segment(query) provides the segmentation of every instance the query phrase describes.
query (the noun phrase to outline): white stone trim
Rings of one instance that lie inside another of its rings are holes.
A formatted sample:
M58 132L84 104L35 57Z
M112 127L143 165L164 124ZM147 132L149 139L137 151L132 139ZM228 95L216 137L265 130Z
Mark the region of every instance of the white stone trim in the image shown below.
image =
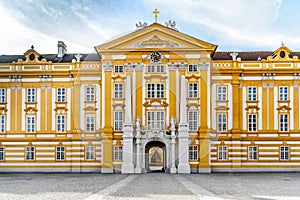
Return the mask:
M22 112L21 110L22 114L22 131L25 131L26 122L25 115L25 109L26 93L25 88L22 88ZM17 116L17 105L15 105L15 111L16 109L15 116ZM16 104L17 102L17 96L16 96L15 101ZM16 131L16 127L17 123L15 123L15 129ZM13 91L11 92L17 92L15 91L17 90ZM17 95L18 94L14 94L16 95Z
M242 127L243 125L243 130L247 130L247 121L246 106L247 106L246 103L247 93L245 85L242 89L242 113L243 122ZM259 118L262 116L258 116Z
M100 85L98 84L94 85L96 86L96 101L97 99L96 108L97 108L96 113L96 120L95 118L96 122L96 130L99 130L101 126L99 125L101 125L100 122L100 93L101 95Z
M66 119L67 117L67 123L66 121L67 125L67 130L70 131L71 129L71 103L73 102L71 98L71 88L67 88L67 114Z
M56 131L56 123L55 114L55 110L54 110L56 106L55 104L56 98L56 89L54 88L52 88L52 109L51 107L52 113L52 131Z
M258 114L258 130L262 130L262 117L263 119L262 112L263 108L262 107L262 88L260 85L258 88L258 105L259 109Z
M232 130L232 125L233 117L232 119L233 113L233 104L232 100L233 102L232 94L233 96L232 91L232 85L230 84L228 84L228 104L229 108L228 113L228 120L227 118L228 124L228 129L226 130Z
M7 91L7 99L6 97L7 101L7 105L5 106L7 106L6 121L6 131L10 131L10 126L11 110L11 89L7 88L6 93Z
M278 105L278 87L276 87L278 86L274 87L274 130L278 130L278 109L277 111Z
M289 121L290 126L290 130L294 130L294 88L292 85L290 88L290 109L291 107L289 119L290 123Z
M216 84L213 84L212 87L212 129L215 130L216 130L216 123L217 125L216 118L216 109L215 111L216 105L216 98L217 100L216 93Z
M102 97L101 105L102 109L102 129L105 125L105 97L106 91L104 90L105 86L105 80L106 82L104 69L102 69L102 95L101 93Z
M80 80L83 81L99 81L100 79L100 77L80 77Z
M84 125L85 119L84 112L83 108L84 110L84 104L85 92L85 88L86 84L82 84L80 88L80 105L79 109L80 115L80 129L83 130L84 130Z
M37 117L36 122L36 131L40 131L42 129L40 128L41 122L41 105L40 107L41 103L41 89L39 88L37 88L37 99L36 97L37 106L36 119Z
M206 115L207 119L207 125L210 130L211 126L211 106L209 105L211 105L210 101L211 103L211 86L210 88L211 83L211 79L210 74L211 76L210 69L210 63L208 63L207 76L207 83L206 81L207 87L207 117ZM200 114L199 116L201 116Z

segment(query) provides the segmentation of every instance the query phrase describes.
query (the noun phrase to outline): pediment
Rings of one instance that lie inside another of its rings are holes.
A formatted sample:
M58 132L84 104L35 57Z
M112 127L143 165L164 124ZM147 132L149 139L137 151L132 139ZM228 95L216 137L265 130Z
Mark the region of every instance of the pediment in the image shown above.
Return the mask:
M106 52L116 52L141 51L147 51L155 49L160 50L165 50L182 51L183 49L196 50L204 50L213 53L218 46L203 41L175 30L156 23L151 25L142 29L139 29L133 32L101 45L95 47L97 51L100 55Z

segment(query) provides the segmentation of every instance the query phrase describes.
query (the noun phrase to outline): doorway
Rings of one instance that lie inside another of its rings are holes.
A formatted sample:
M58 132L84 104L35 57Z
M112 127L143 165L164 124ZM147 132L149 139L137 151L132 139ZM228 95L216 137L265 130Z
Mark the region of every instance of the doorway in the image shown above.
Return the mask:
M166 147L164 143L159 141L152 141L147 144L145 150L146 157L145 161L147 172L165 172L166 168Z

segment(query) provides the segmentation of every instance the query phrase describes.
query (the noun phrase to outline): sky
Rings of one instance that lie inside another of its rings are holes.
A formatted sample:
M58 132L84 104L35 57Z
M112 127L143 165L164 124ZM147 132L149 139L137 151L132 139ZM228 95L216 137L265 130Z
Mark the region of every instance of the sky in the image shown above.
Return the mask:
M300 14L300 1L296 0L129 0L22 0L0 0L0 55L22 54L33 45L40 54L57 53L57 41L62 40L67 46L68 53L89 53L94 51L94 47L119 36L135 30L135 24L141 21L150 24L154 22L153 10L157 8L160 12L157 22L162 24L169 20L175 21L179 31L210 43L218 45L217 51L274 51L283 43L293 51L300 51L300 28L299 24Z

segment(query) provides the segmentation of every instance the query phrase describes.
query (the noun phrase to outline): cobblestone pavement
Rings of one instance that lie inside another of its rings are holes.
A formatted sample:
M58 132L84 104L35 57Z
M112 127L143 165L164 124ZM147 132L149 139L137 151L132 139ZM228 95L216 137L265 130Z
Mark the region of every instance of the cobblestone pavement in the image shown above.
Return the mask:
M277 200L279 199L288 200L300 199L300 173L218 173L208 174L174 175L159 173L153 173L138 175L104 174L32 174L28 173L24 174L18 173L12 174L6 173L0 175L0 199L7 200L31 199L35 200L46 199L83 199L87 200L106 199L196 199L211 200L232 199Z

